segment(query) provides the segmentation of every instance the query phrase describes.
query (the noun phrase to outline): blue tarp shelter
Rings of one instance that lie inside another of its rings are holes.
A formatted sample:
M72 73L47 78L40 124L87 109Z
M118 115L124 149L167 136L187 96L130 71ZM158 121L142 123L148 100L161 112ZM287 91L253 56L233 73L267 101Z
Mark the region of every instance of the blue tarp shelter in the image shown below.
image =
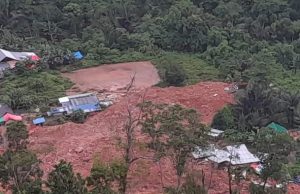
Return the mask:
M33 122L34 125L40 125L46 122L45 118L44 117L41 117L34 119Z
M77 51L73 53L74 58L78 60L80 60L84 58L83 54L79 51Z

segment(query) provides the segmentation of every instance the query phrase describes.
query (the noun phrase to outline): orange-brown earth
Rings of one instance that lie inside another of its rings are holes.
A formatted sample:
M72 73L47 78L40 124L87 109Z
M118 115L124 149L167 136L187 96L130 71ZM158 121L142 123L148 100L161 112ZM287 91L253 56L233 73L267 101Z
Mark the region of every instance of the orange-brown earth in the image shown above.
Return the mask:
M131 80L133 76L135 77L134 88L139 89L147 88L158 83L160 79L156 69L150 62L134 62L130 63L121 63L117 64L103 65L96 67L85 69L78 70L70 73L65 73L64 75L76 84L71 91L70 89L69 93L81 91L85 92L90 91L96 92L101 91L115 92L123 89L127 87Z
M76 84L71 93L77 90L78 92L93 91L112 91L119 90L127 86L131 77L135 74L135 92L125 97L120 97L118 102L101 112L91 115L84 124L67 123L59 126L47 127L31 127L30 147L38 153L39 157L42 161L42 167L46 174L51 170L53 165L57 163L62 159L66 160L72 163L75 171L80 173L84 176L88 176L94 159L97 158L105 162L110 162L121 157L122 153L119 142L119 138L124 138L122 127L126 119L126 109L129 103L131 109L135 112L137 112L136 104L140 102L141 96L145 96L145 99L153 101L157 103L177 103L190 108L196 109L201 115L202 123L209 124L217 111L227 104L233 102L233 96L223 91L228 84L217 82L205 82L190 86L178 88L174 87L166 88L149 87L157 83L159 79L157 72L151 63L145 62L139 63L126 63L107 66L109 65L81 70L72 73L64 74ZM163 193L163 186L176 185L176 177L172 164L168 158L161 161L161 172L158 164L150 160L139 160L131 166L129 178L128 193L133 194L152 194ZM189 169L194 172L203 170L206 174L206 180L210 185L210 193L215 194L228 193L228 179L225 171L212 168L210 163L196 164L194 162L189 162ZM151 152L145 148L146 137L137 130L136 136L137 142L135 156L143 156L147 157L152 156ZM249 181L245 181L241 183L242 193L247 193ZM290 185L290 194L298 194L296 185ZM213 174L211 182L209 176L212 171Z
M145 93L145 99L160 103L178 103L184 106L198 110L201 115L201 120L206 124L210 123L214 114L225 105L233 101L232 95L225 93L224 89L228 84L216 82L205 82L190 86L179 88L174 87L166 88L150 88L144 91L131 94L107 109L92 116L83 124L67 123L63 125L51 127L36 127L30 137L31 148L39 153L39 157L43 161L42 167L47 174L55 163L62 159L72 162L75 170L81 173L85 176L89 175L92 164L94 158L98 157L103 161L108 162L114 159L120 158L122 153L118 144L118 137L123 137L121 129L126 117L126 108L129 101L132 110ZM134 164L130 173L129 189L130 193L162 193L162 185L160 180L159 167L156 163L148 160L141 160ZM176 179L170 161L166 160L161 163L163 171L163 181L165 185L171 185L175 183ZM218 193L226 192L226 185L224 188L226 173L222 171L216 173L216 176L212 182L212 193ZM140 146L136 154L140 156L151 156L151 152L146 150L143 145L147 138L143 135L137 132L137 140ZM200 165L208 172L210 168L209 165Z

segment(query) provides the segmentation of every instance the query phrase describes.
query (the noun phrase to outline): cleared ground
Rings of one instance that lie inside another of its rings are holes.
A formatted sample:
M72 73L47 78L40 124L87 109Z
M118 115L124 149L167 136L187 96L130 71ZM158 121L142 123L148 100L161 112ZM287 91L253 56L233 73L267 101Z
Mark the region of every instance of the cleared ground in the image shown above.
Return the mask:
M145 88L149 87L158 83L160 79L156 69L150 62L134 62L130 63L124 63L108 65L103 65L96 67L84 69L68 73L62 74L71 80L76 85L70 91L70 93L75 92L100 91L114 91L121 90L127 87L131 80L134 75L135 79L134 86L137 89Z

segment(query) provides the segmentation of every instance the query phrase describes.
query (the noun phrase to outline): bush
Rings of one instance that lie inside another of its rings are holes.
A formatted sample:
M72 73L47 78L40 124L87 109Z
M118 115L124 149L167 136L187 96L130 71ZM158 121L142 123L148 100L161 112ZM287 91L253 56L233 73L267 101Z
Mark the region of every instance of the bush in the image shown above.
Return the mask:
M232 108L228 106L226 106L215 115L211 126L214 128L221 130L232 129L233 129L235 125L234 120L233 111L232 113Z
M80 109L81 110L74 111L70 116L70 120L75 123L84 123L87 117L86 113L84 113L84 111Z
M63 193L68 194L66 193L72 194L70 193L77 194L84 194L88 193L85 184L85 180L79 175L81 174L75 174L72 167L71 163L61 160L59 164L55 165L53 171L49 173L48 179L46 183L47 187L51 190L51 193L56 194Z
M184 85L184 83L187 77L185 72L182 66L178 64L170 63L171 64L166 64L164 67L164 76L163 78L166 83L170 86L180 86Z

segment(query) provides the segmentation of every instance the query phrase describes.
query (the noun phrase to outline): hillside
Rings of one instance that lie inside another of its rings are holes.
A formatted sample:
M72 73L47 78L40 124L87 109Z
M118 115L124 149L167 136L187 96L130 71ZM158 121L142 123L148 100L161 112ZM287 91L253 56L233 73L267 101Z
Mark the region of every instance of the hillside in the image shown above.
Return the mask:
M159 193L174 194L221 194L228 193L255 194L282 193L297 194L300 189L300 69L300 0L0 0L0 125L1 129L0 144L0 189L10 194L155 194ZM255 158L255 162L235 162L249 156ZM248 149L241 154L232 152L241 146Z

